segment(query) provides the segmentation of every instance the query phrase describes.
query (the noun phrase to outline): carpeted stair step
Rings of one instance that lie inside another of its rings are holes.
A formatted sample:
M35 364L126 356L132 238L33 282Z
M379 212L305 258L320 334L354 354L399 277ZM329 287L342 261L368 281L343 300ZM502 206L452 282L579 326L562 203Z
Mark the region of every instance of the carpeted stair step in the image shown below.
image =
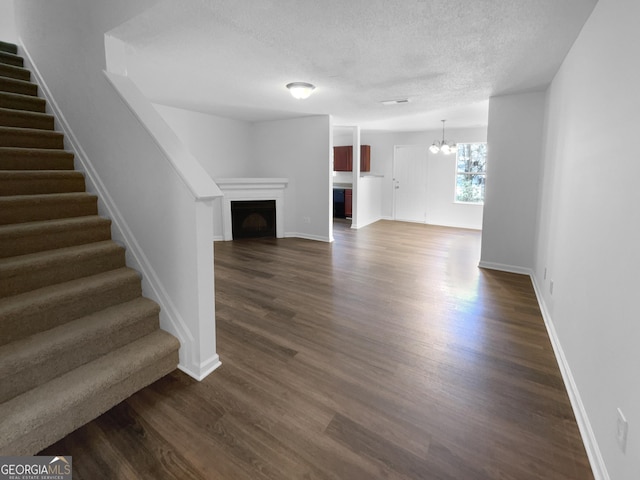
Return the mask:
M129 301L141 295L141 277L135 270L124 267L95 275L45 287L18 295L0 299L0 346L55 327L112 306Z
M74 155L70 152L58 149L36 149L5 147L0 147L0 170L73 170L74 166Z
M0 196L21 195L30 195L54 193L85 192L85 186L84 176L81 172L73 171L49 171L43 170L37 171L31 170L21 171L17 170L7 171L0 171Z
M34 96L38 96L38 85L27 81L16 79L9 78L0 76L0 91L8 92L26 95Z
M26 81L30 81L31 77L30 71L24 68L0 63L0 76L2 77L13 78Z
M12 256L23 255L48 250L107 240L111 238L111 220L98 216L79 217L21 223L20 224L0 225L0 258L7 258Z
M0 63L22 67L24 66L24 58L14 53L10 53L5 51L0 51Z
M0 383L3 387L0 391L0 404L10 399L127 344L153 332L159 328L159 306L154 302L141 296L128 302L116 305L49 330L0 347Z
M64 149L64 134L56 131L50 131L38 129L5 127L0 127L0 147L36 148L51 149Z
M10 109L0 108L0 126L39 129L50 130L54 130L55 125L54 116L38 112L33 112Z
M6 52L14 54L17 54L18 50L17 45L13 43L2 41L0 41L0 51Z
M0 455L33 455L104 412L137 391L174 370L178 363L179 341L159 328L159 305L142 297L141 278L138 272L126 266L125 250L111 240L111 220L98 216L97 196L86 193L84 175L74 170L74 155L64 150L64 135L55 131L55 118L47 113L46 99L37 97L38 90L15 45L0 41Z
M0 426L0 455L32 455L103 413L126 398L175 369L178 362L178 341L172 336L158 329L153 333L133 342L0 405L0 416L3 420Z
M106 241L46 251L25 255L0 259L0 298L16 295L48 286L124 267L125 263L125 249L112 241ZM35 276L32 272L39 272Z
M1 41L0 42L0 51L11 53L13 54L17 54L18 50L17 49L17 45L9 42Z
M77 217L93 216L98 215L97 196L82 192L64 193L34 195L0 196L0 225L17 224L38 221Z
M22 67L0 63L0 77L12 78L27 81L31 81L31 73L29 70Z
M4 92L0 92L0 108L6 108L10 109L23 110L45 113L46 111L46 100L43 98L13 93Z

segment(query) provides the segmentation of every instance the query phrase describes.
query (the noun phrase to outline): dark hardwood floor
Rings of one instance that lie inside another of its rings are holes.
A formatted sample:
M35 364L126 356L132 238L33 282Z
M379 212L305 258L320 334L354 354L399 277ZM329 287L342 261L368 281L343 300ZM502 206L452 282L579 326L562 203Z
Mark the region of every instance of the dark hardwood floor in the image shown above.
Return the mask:
M349 229L347 223L336 223L334 244L295 239L248 240L215 244L216 296L218 348L223 365L200 384L178 371L150 386L46 450L44 454L73 455L74 479L457 479L589 479L593 477L529 278L524 276L478 269L480 232L395 222L381 221L357 231Z

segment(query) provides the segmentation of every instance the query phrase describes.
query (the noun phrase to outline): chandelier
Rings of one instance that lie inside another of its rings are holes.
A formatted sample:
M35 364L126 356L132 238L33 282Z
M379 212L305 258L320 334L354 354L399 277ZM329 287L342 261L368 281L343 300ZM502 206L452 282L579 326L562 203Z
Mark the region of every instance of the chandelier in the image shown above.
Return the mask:
M442 126L442 140L440 141L435 140L429 149L432 153L436 154L440 151L447 155L456 151L456 146L455 142L449 143L446 142L444 134L445 124L446 120L441 120L443 125Z

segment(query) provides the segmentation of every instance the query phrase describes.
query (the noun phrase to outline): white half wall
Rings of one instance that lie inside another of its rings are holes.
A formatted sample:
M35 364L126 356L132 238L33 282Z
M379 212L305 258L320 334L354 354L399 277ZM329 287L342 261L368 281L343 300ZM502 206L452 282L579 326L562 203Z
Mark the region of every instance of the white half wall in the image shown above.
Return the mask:
M640 30L637 24L640 17L640 3L636 0L599 0L594 10L551 85L548 95L537 235L534 251L534 280L549 323L554 327L578 418L597 479L634 480L640 478L640 383L637 370L640 365L640 326L637 297L640 286L640 215L638 211L638 184L636 172L640 159L634 144L640 131ZM629 426L626 452L617 444L616 433L618 407L625 414Z
M481 256L481 266L497 268L517 272L529 272L533 265L540 164L545 102L545 92L530 93L491 97L489 104L487 171Z
M383 177L379 176L369 176L365 175L360 177L358 184L358 214L356 220L358 224L352 224L352 228L362 228L381 219L382 205L382 185Z
M297 118L288 120L255 123L253 127L252 158L252 177L279 177L288 178L289 182L285 192L285 235L331 242L331 210L332 192L330 188L330 179L332 174L330 162L332 145L330 117L323 115Z

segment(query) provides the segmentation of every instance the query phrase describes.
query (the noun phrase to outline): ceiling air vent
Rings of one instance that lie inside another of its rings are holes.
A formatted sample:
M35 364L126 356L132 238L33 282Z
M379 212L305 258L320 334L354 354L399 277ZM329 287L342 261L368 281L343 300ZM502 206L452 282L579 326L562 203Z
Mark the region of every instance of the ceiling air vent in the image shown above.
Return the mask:
M402 104L409 103L409 99L395 99L397 100L392 100L382 101L381 103L384 105L389 105Z

